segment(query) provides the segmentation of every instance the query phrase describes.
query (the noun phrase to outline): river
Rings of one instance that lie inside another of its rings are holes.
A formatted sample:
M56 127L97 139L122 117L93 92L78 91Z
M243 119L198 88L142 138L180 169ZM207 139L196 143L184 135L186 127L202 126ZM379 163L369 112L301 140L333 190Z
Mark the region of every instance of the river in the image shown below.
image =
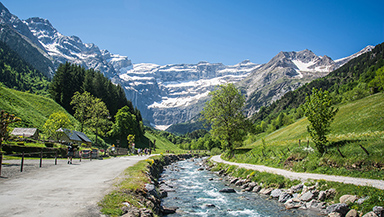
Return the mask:
M168 216L172 217L191 216L208 216L206 217L217 216L223 217L230 216L255 216L259 217L276 216L282 217L301 216L317 216L318 213L302 210L286 210L283 205L274 200L269 199L265 196L249 192L241 192L241 188L234 188L237 193L221 193L218 191L224 188L228 188L227 183L214 173L206 170L197 170L200 168L199 163L202 159L195 159L194 162L190 160L182 161L177 162L167 167L159 180L173 187L174 192L168 192L168 197L162 199L162 205L168 207L178 207L177 212Z

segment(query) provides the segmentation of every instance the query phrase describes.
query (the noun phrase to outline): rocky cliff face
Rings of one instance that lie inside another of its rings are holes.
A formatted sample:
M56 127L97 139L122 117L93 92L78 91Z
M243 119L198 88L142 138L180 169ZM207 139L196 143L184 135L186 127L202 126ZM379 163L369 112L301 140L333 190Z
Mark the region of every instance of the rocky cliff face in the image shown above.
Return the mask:
M122 85L126 91L127 98L132 100L133 104L138 106L144 117L160 128L168 126L172 124L183 122L190 119L198 114L201 110L204 103L207 99L209 92L213 90L215 86L228 82L235 82L239 81L245 77L252 71L260 66L249 61L244 61L240 63L232 66L228 66L218 63L199 62L198 64L175 64L162 66L154 64L134 64L132 69L120 73L119 77Z

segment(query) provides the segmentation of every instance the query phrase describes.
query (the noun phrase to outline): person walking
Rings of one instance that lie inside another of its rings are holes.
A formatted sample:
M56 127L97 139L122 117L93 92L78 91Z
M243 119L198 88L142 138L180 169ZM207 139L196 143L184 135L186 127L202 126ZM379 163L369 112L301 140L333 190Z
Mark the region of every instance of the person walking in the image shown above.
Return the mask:
M72 164L72 159L74 155L74 148L72 143L69 143L68 149L67 150L67 154L68 160L67 164Z

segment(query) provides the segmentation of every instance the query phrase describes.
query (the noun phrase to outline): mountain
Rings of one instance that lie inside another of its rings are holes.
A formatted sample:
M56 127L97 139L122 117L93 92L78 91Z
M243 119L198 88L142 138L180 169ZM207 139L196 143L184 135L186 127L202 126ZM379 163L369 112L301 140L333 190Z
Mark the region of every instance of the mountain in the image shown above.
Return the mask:
M196 64L181 64L159 65L146 63L138 64L133 64L133 68L123 73L121 72L119 76L121 84L124 88L128 99L132 100L133 104L139 108L144 118L148 120L160 129L164 129L169 125L186 121L197 115L201 110L205 101L208 99L209 92L213 90L215 86L228 82L235 82L239 81L245 77L252 71L261 65L252 63L248 59L238 64L227 66L221 63L216 63L200 62Z
M308 49L297 52L280 52L268 62L255 70L248 76L237 84L238 86L246 97L246 104L245 111L247 116L251 116L263 106L267 106L279 99L285 94L290 91L292 91L305 84L311 81L325 76L332 71L340 67L351 59L372 50L373 46L368 46L357 53L342 59L334 61L329 56L318 56Z
M52 77L59 64L68 62L83 66L88 69L92 68L100 71L105 75L109 77L113 77L117 75L120 70L129 68L132 64L128 57L110 53L106 50L100 50L94 43L83 43L79 37L75 36L66 36L57 31L48 20L36 17L23 20L12 14L9 11L4 5L0 3L0 40L4 42L15 51L29 63L49 77Z
M46 52L39 42L37 38L32 34L27 26L18 18L10 13L6 7L0 2L0 41L4 42L9 47L16 52L26 61L36 69L43 73L49 78L53 76L55 68L52 62L53 60Z
M208 99L208 95L217 85L227 82L234 82L246 97L246 112L249 117L253 114L262 106L266 106L279 99L286 93L299 87L317 78L323 77L332 71L338 68L353 58L372 49L372 47L368 47L360 52L336 61L327 56L317 56L310 49L297 52L281 52L265 64L261 65L245 61L238 64L229 66L219 63L200 62L196 64L181 64L159 65L147 63L132 64L128 57L110 53L106 50L100 50L97 45L90 43L83 43L78 36L65 36L55 29L48 20L36 17L22 20L13 15L0 3L0 39L29 63L51 78L60 63L68 62L80 65L88 69L93 68L100 71L115 84L120 84L124 89L126 95L141 112L143 117L159 128L164 129L170 125L187 121L196 116L202 109Z
M79 37L75 36L67 36L63 35L54 28L48 20L35 17L23 21L28 27L34 36L37 37L40 43L51 57L55 60L55 67L57 68L60 63L70 62L79 65L83 66L88 69L92 68L101 72L108 77L114 77L120 69L131 65L131 61L127 57L118 55L112 55L106 50L100 50L94 43L83 43Z

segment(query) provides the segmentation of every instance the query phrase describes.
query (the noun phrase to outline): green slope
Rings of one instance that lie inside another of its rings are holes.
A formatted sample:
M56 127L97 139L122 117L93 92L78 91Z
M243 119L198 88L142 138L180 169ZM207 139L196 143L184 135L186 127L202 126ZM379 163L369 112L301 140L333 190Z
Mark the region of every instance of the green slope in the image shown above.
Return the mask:
M232 161L260 164L283 168L291 168L296 171L305 172L312 172L382 179L384 176L384 151L384 93L380 93L346 104L338 105L339 109L334 121L331 125L331 133L327 136L330 142L328 145L328 151L324 156L319 156L313 149L314 145L311 140L306 128L309 123L306 118L301 119L294 123L278 130L268 135L264 134L259 136L259 140L238 150ZM369 155L360 147L362 146L368 151ZM301 143L299 146L299 139Z
M0 110L4 110L9 113L14 114L23 120L14 126L25 127L35 127L41 130L43 125L51 114L57 112L66 112L64 108L63 108L53 100L49 98L33 94L27 92L23 92L11 89L6 87L0 83ZM68 114L71 120L74 125L78 121Z
M151 134L150 132L146 131L145 136L146 137L152 141L156 140L156 144L155 142L156 147L156 151L158 152L167 151L165 150L176 151L181 151L181 149L179 148L174 144L167 139L163 137L159 136L154 135L156 134Z

